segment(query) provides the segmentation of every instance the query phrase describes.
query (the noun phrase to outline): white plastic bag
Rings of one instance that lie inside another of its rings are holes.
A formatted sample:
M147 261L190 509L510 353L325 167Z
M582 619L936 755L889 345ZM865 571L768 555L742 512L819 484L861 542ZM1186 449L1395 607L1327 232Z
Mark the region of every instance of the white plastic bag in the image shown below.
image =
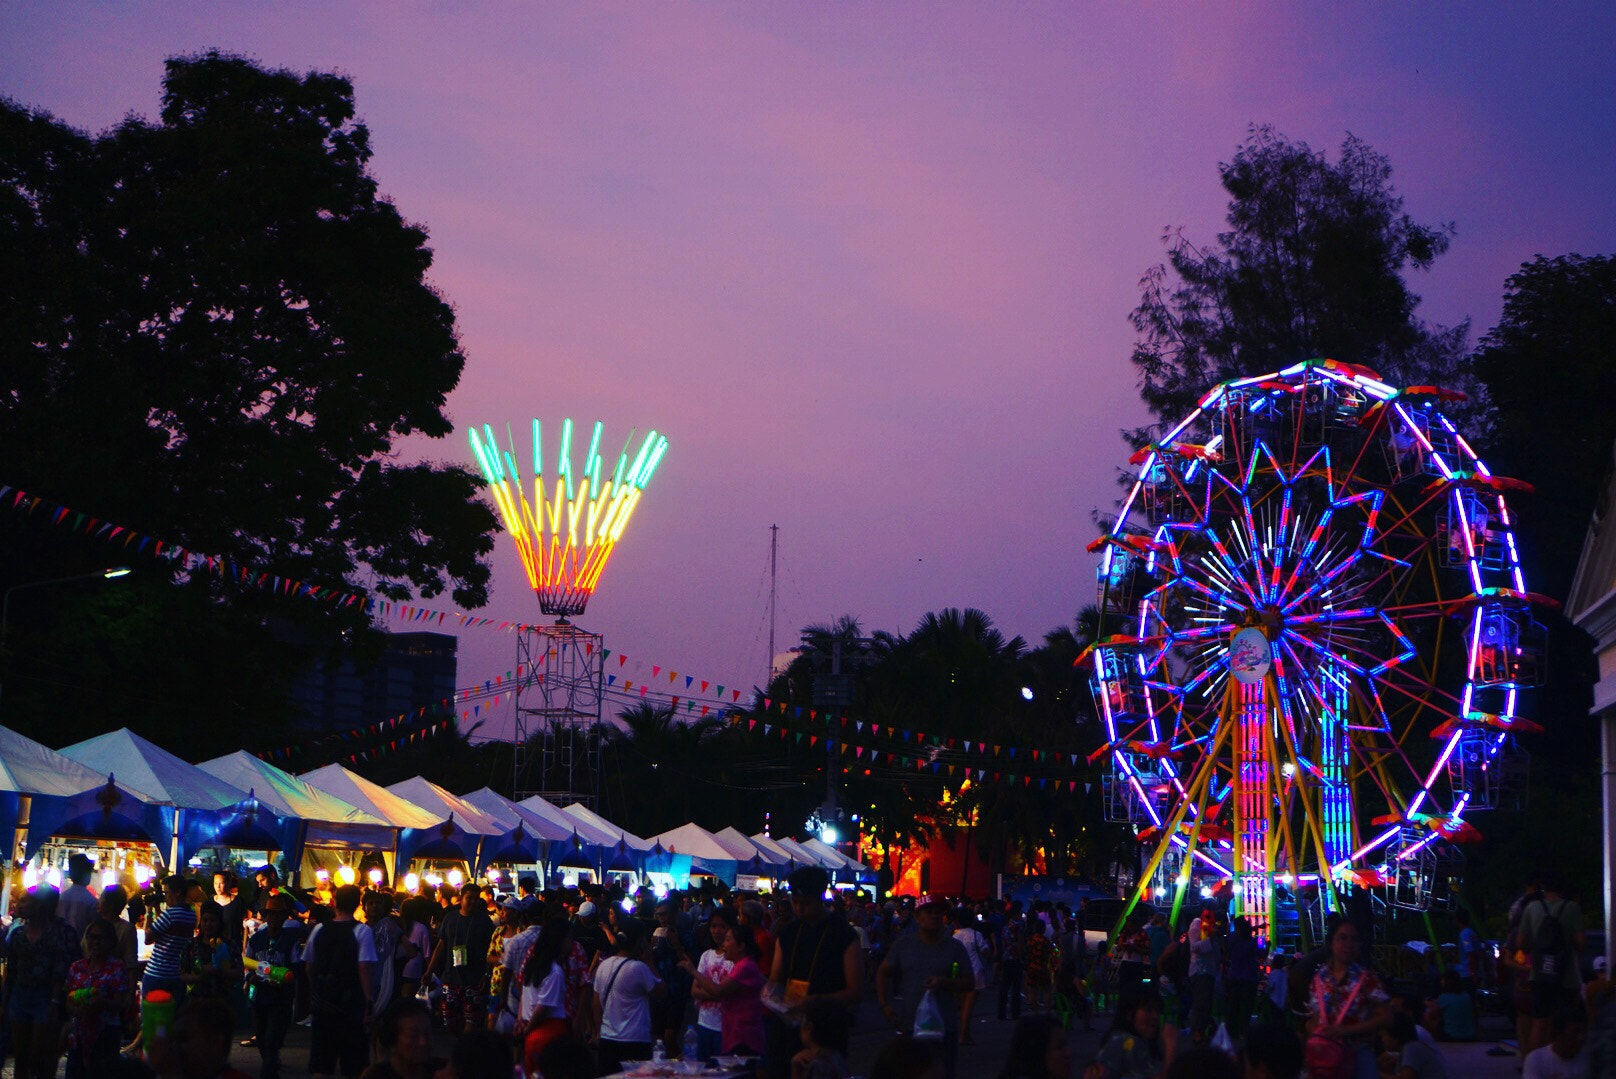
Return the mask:
M926 990L917 1007L912 1035L916 1039L942 1040L945 1036L943 1015L932 991Z
M1233 1040L1224 1022L1220 1022L1211 1041L1213 1047L1231 1056L1235 1056L1236 1048Z

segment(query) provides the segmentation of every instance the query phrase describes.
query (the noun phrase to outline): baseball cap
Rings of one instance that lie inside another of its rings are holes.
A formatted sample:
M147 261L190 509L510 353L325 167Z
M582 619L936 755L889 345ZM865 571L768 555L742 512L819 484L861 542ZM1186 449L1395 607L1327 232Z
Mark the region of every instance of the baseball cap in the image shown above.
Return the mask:
M596 915L596 907L594 903L586 900L578 907L577 914L581 917L590 917Z

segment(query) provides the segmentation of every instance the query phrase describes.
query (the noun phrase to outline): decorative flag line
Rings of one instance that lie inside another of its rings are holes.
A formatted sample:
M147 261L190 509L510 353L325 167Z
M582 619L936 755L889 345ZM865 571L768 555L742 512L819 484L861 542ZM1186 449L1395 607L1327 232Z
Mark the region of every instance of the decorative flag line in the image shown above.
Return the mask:
M117 545L131 552L171 563L190 573L202 573L284 595L304 597L338 607L360 606L367 614L415 623L452 624L464 628L489 628L505 632L541 628L521 621L497 619L372 597L362 593L327 588L253 568L231 559L199 553L42 498L12 486L0 485L0 504L30 518L46 518L56 526ZM682 677L684 693L670 697L675 711L682 702L688 714L701 706L703 717L713 710L713 704L732 706L739 702L742 691L708 679L700 679L660 664L652 664L650 680L623 678L629 655L603 648L603 668L615 656L619 672L606 675L606 688L615 688L621 679L623 692L669 696L660 686L663 681L677 688ZM1052 751L952 738L943 739L919 730L850 720L847 716L809 709L810 722L822 719L827 729L854 724L859 732L867 726L878 736L883 729L905 742L941 744L983 757L1016 759L1020 754L1033 761L1060 756ZM791 705L763 698L763 710L777 709L783 717ZM377 728L403 717L394 717L355 731ZM502 680L497 678L483 684L485 691ZM793 715L800 720L805 709L795 706ZM635 674L646 665L636 662ZM509 671L502 681L511 682Z

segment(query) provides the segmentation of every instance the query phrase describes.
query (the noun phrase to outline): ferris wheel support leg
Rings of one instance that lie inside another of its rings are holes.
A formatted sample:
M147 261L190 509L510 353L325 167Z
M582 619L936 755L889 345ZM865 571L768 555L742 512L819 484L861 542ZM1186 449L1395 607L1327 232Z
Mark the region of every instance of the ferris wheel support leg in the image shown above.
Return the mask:
M1330 909L1339 908L1340 900L1336 890L1331 867L1327 860L1327 845L1324 838L1321 818L1307 785L1300 780L1304 772L1298 767L1295 789L1303 807L1304 817L1320 866L1319 885L1327 900ZM1295 762L1302 757L1287 725L1281 725L1290 759Z
M1186 796L1180 800L1176 809L1163 824L1160 840L1154 853L1140 877L1133 894L1112 930L1112 940L1125 924L1160 865L1178 829L1182 824L1191 806L1198 805L1205 796L1210 780L1216 769L1216 763L1228 739L1231 724L1220 722L1218 731L1186 790ZM1172 927L1176 931L1176 919Z

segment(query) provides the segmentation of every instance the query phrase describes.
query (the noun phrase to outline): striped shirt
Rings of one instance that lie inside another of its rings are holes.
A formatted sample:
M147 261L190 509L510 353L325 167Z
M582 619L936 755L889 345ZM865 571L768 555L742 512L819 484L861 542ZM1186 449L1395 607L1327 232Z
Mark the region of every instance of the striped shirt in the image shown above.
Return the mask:
M149 978L176 979L182 975L182 960L189 942L196 932L197 918L188 906L167 907L153 919L146 930L146 937L154 946L144 974Z

